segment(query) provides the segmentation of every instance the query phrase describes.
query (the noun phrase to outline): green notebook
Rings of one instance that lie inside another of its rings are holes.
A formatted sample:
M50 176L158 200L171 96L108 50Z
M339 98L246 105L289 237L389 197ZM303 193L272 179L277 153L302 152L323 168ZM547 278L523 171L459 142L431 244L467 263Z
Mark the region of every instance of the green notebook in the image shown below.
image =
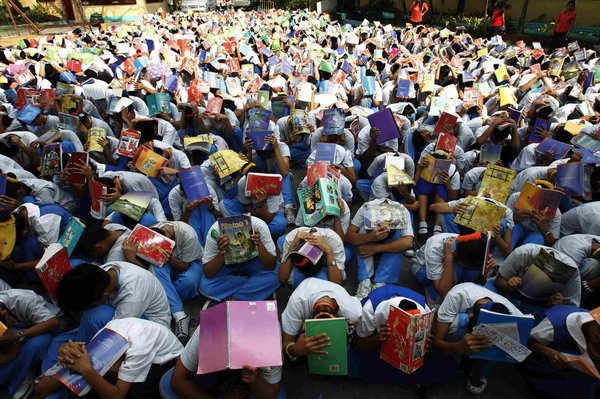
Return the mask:
M306 336L308 337L323 333L326 333L330 340L331 346L324 348L328 353L327 355L319 354L308 354L309 373L324 375L347 375L348 371L347 338L346 331L347 323L345 318L335 318L333 319L322 319L306 320Z

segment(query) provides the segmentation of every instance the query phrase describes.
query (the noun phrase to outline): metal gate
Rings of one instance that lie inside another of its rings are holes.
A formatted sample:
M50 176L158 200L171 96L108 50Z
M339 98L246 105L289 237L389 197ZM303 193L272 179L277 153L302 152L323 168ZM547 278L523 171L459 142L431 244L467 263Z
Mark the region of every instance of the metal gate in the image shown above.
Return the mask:
M259 9L262 10L269 10L275 8L275 1L273 0L259 0L258 5L259 3Z

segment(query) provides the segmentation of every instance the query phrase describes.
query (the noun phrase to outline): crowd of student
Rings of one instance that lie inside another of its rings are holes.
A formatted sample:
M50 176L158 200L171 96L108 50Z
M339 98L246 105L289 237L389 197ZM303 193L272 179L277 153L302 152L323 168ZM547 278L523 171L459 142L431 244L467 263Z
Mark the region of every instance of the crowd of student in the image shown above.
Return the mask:
M534 314L536 322L529 343L533 354L519 366L536 394L558 397L594 397L598 381L571 367L563 353L588 354L598 366L600 359L600 325L588 312L600 304L600 217L598 160L592 152L583 159L593 171L591 178L592 200L565 195L552 221L538 212L513 207L525 182L553 187L557 165L582 160L581 153L571 151L559 160L551 152L537 153L531 135L569 143L573 135L564 128L569 121L593 140L600 140L600 79L582 80L600 64L595 51L571 47L549 54L521 42L508 46L499 38L475 38L463 31L440 30L420 25L401 28L364 23L356 28L333 21L324 13L274 11L143 15L137 23L28 40L0 52L0 172L8 175L5 195L0 197L0 321L10 328L0 338L0 382L16 397L65 397L69 390L51 375L56 361L83 375L101 398L266 398L286 397L281 366L235 370L197 376L199 328L191 334L183 303L201 295L212 301L269 299L283 283L295 288L281 316L284 361L327 350L327 337L304 335L303 322L310 318L345 317L350 325L358 364L372 364L371 376L395 370L393 380L426 383L448 374L458 364L447 359L454 356L467 373L466 387L476 395L486 390L489 362L472 362L465 356L491 347L485 336L471 334L481 309L517 315ZM507 204L493 201L507 210L500 225L494 227L491 237L494 256L486 258L487 236L453 223L454 214L465 213L464 197L476 194L486 167L479 159L483 144L502 145L500 164L517 172ZM390 305L417 312L437 308L424 374L405 375L377 358L378 347L390 335L387 321ZM116 211L99 221L90 215L90 190L95 180L109 187L102 199L109 205L128 192L151 191L155 196L139 222L176 241L164 267L153 266L136 256L136 242L128 237L137 222ZM321 142L336 144L334 167L340 170L339 195L340 216L327 216L314 227L305 227L296 194ZM70 259L73 269L61 277L57 307L38 283L34 270L48 245L56 243L73 215L83 221L86 227ZM570 281L546 300L532 300L519 293L524 272L542 249L577 271ZM258 103L256 91L269 91L270 97L285 96L284 106L308 112L309 134L296 132L290 116L272 117L269 123L271 150L255 150L247 137L248 111L255 106L273 110L271 102ZM36 139L49 131L58 130L65 166L71 152L89 150L88 131L98 126L108 133L86 166L69 168L50 178L39 177L43 146ZM57 89L60 81L74 88L70 113L78 118L74 130L63 129L58 114L66 97L60 97L28 124L17 118L17 94L19 88ZM249 212L259 256L241 264L225 265L228 239L219 233L218 218ZM105 327L117 332L131 343L124 356L103 378L92 368L84 345ZM157 178L148 177L134 168L130 159L115 152L123 129L140 131L140 144L170 160ZM404 230L364 229L367 205L402 204L414 222ZM433 95L448 98L444 111L457 117L457 124L444 130L459 140L453 156L438 149L432 131L440 116L430 116ZM279 173L284 181L281 195L246 197L244 190L246 175L253 172ZM177 177L178 171L200 164L212 196L190 204ZM378 145L379 129L371 127L367 115L391 108L402 136ZM228 148L238 153L244 164L230 179L220 179L208 156ZM375 174L387 157L401 157L414 185L387 186L386 172ZM324 108L341 108L347 121L342 134L326 134L322 125ZM241 79L241 93L218 82L202 95L195 92L196 83L208 75ZM451 159L452 167L433 184L420 177L431 159ZM169 109L151 118L144 98L157 91L170 95ZM302 241L319 247L325 255L315 264L301 256L286 256ZM209 135L211 151L184 149L183 137ZM400 270L408 265L426 295L407 289ZM464 92L478 86L485 100L479 105L463 107ZM217 95L224 99L221 113L207 114L206 103ZM176 76L174 88L166 77L149 73L151 65L167 64L165 75ZM488 281L480 274L483 261L497 267L497 278ZM341 284L355 272L359 287L353 297ZM109 109L110 97L117 93L130 100L119 109ZM396 97L400 80L413 81L409 97ZM143 56L148 63L130 72L126 60ZM87 184L68 184L69 173L83 173ZM68 59L82 60L81 72L73 73L66 67ZM498 89L508 87L515 100L505 105ZM548 70L554 58L564 58L562 73ZM537 119L550 120L550 128L531 131ZM35 78L18 86L17 75L29 71ZM374 76L375 90L368 93L361 81ZM521 112L518 123L508 116L509 106ZM508 73L499 81L494 71L503 65ZM292 71L281 71L285 61Z

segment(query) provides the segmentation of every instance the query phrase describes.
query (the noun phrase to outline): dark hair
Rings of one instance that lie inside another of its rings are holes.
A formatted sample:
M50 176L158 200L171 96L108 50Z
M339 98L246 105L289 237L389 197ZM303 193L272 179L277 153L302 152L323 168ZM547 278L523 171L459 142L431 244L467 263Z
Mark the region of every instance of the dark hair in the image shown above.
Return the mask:
M480 311L486 303L481 303L474 306L473 309L472 316L469 320L468 325L468 331L471 332L478 322L479 314L480 316ZM491 305L489 310L496 313L505 314L509 315L511 313L508 309L504 304L495 302L491 304Z
M487 240L483 234L480 240L479 239L464 241L457 240L456 253L455 260L461 262L467 268L473 269L480 268L483 263L485 255Z
M405 311L414 310L418 309L417 305L414 301L405 299L402 299L398 305L398 308Z
M57 292L58 301L61 308L67 311L81 311L100 300L110 283L110 277L108 272L95 265L88 263L80 265L66 273L59 282Z
M106 239L109 233L109 231L103 228L100 224L90 221L85 223L85 228L78 242L77 242L74 252L85 255L89 255L97 243L102 241Z
M304 274L308 277L312 277L316 276L321 269L325 266L326 257L322 256L317 263L313 264L310 260L303 266L298 269L302 271L303 275ZM295 253L290 255L290 258L293 264L297 264L302 262L306 258L302 255Z

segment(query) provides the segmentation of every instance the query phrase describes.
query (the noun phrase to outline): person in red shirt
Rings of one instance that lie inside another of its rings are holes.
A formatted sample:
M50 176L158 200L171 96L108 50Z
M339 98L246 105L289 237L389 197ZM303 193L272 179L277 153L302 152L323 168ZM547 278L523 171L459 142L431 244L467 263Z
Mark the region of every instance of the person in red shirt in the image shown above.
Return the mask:
M550 46L550 52L557 48L566 47L566 38L576 19L575 5L575 1L572 0L567 3L566 9L560 12L557 18L557 23L556 21L554 32Z
M501 34L505 29L505 16L506 6L503 2L498 2L493 12L489 34L490 38Z
M423 16L425 15L429 8L427 3L423 0L416 0L410 5L411 15L410 20L413 24L417 25L422 23Z

